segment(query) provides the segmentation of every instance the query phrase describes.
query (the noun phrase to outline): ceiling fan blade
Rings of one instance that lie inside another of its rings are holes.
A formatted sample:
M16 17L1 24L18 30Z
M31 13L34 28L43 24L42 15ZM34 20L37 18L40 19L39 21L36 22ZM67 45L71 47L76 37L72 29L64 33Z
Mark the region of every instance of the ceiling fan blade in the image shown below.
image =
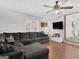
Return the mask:
M72 9L74 7L72 6L69 6L65 7L60 7L60 9Z
M46 12L47 13L54 11L56 10L51 10Z
M59 0L60 3L63 4L69 1L67 0Z
M42 5L45 7L54 8L52 6L46 5Z

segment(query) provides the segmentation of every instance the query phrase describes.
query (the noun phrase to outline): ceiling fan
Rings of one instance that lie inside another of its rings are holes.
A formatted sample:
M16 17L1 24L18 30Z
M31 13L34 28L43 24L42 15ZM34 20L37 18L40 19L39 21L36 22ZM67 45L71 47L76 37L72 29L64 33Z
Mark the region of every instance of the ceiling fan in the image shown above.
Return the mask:
M48 13L53 11L57 11L55 12L58 13L60 9L72 9L74 7L72 6L61 7L58 3L59 1L54 2L56 3L54 6L44 5L44 7L54 8L51 10L46 12Z

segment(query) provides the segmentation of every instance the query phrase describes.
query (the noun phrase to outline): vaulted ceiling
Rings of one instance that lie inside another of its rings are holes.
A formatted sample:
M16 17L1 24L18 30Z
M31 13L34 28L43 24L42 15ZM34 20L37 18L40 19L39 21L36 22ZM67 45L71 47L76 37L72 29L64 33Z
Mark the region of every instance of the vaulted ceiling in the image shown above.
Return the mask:
M12 10L18 12L20 12L33 15L36 16L42 17L43 16L47 14L45 12L49 10L50 10L50 8L46 8L42 6L45 5L54 5L56 0L0 0L0 10L6 9L4 10L8 9L6 10ZM77 0L70 0L63 5L64 6L72 5L75 7L71 10L61 10L61 13L65 13L69 12L73 11L71 12L76 11L78 11L79 9L78 5L79 7L79 1ZM50 13L49 12L49 14L50 14Z

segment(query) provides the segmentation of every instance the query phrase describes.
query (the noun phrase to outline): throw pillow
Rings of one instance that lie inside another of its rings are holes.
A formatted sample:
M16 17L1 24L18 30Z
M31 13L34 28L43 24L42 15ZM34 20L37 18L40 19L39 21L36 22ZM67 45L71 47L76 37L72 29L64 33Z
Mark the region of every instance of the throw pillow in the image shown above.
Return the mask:
M10 37L6 38L6 41L5 41L5 37L2 36L0 39L0 54L4 54L4 53L12 52L12 51L16 50L16 47L13 45L12 44L7 44L7 43L12 43L15 42L14 38L11 35ZM6 42L7 41L7 42Z
M8 44L13 44L14 46L15 41L13 36L8 37L6 39Z

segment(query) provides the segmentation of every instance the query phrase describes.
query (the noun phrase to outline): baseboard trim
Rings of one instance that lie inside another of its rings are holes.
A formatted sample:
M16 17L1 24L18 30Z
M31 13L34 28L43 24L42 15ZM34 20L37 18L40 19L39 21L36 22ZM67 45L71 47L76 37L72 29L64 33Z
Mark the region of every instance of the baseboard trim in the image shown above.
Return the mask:
M79 46L79 43L76 43L68 41L63 41L66 43L75 45Z

